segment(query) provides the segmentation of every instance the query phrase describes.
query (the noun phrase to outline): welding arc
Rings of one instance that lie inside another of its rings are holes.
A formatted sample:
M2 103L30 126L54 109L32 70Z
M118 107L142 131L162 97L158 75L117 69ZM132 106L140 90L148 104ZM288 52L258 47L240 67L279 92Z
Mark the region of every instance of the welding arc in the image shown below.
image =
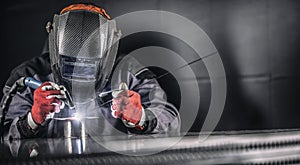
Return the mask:
M215 54L217 54L217 52L213 52L215 53L212 53L202 58L197 59L186 64L175 69L173 70L176 71L180 69L184 68L202 60ZM73 120L77 119L73 117L70 117L66 118L51 118L54 120ZM156 78L156 80L160 79L170 74L170 72L168 72L166 73L161 75ZM113 101L111 100L105 102L98 106L101 107ZM135 88L137 88L150 82L149 80L148 82L141 84L140 84ZM84 117L86 118L82 118L85 119L94 119L98 117ZM105 94L115 91L120 90L118 89L114 90L113 90L106 92L105 93Z

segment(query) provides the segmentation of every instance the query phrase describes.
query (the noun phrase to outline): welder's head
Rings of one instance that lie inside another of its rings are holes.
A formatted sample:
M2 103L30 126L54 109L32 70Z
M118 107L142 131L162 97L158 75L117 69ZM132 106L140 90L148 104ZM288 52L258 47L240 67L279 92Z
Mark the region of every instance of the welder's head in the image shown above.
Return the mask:
M60 84L65 86L71 93L75 102L84 102L91 98L91 91L99 91L103 89L109 78L115 61L120 33L116 28L116 24L102 8L91 4L73 4L65 8L58 14L54 16L52 24L48 23L47 30L49 33L49 48L51 65L55 81Z

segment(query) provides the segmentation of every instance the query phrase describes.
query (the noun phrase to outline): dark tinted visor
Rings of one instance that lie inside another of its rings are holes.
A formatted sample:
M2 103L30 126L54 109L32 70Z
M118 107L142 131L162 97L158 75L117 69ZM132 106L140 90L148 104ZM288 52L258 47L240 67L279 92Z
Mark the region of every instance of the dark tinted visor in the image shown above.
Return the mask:
M78 58L66 56L61 55L61 66L62 64L61 70L62 76L65 78L74 79L91 80L95 80L96 78L97 71L99 68L99 59L88 59Z

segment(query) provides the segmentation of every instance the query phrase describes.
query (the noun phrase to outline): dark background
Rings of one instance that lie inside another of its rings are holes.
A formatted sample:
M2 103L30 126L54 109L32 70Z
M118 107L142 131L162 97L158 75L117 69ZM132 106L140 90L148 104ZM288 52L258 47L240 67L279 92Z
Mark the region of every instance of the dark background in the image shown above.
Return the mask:
M300 78L300 66L297 62L300 58L298 49L300 45L300 0L294 0L177 0L100 0L98 1L90 1L105 8L112 18L129 12L150 9L170 11L186 17L200 26L212 40L218 50L223 61L227 77L227 98L224 111L216 130L264 129L283 128L295 128L300 126ZM33 0L29 1L23 0L5 2L1 7L1 28L0 32L1 40L0 48L1 52L0 59L1 74L0 83L1 90L12 69L24 61L41 54L47 35L45 28L47 21L52 20L53 15L65 6L75 2L87 2L85 1L72 1L52 0L47 1ZM210 103L210 87L209 78L205 73L198 77L201 93L201 102L198 117L191 130L198 131L201 127ZM189 48L185 51L184 44L180 53L190 53ZM161 82L164 87L167 81L162 79ZM134 36L126 40L135 41ZM154 36L148 34L148 38ZM199 62L199 66L204 65ZM164 36L162 40L168 37Z

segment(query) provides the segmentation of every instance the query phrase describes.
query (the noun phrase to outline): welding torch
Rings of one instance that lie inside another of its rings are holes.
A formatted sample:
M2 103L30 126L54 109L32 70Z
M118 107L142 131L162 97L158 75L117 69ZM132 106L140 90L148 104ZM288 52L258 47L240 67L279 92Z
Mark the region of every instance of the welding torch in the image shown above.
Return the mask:
M42 83L42 82L30 77L26 77L24 80L25 87L26 86L27 86L33 89L37 89ZM66 105L71 109L74 109L75 107L74 102L73 104L72 98L70 94L66 89L67 88L61 87L60 86L60 90L62 90L66 93L66 97L65 99L61 99L65 104Z

